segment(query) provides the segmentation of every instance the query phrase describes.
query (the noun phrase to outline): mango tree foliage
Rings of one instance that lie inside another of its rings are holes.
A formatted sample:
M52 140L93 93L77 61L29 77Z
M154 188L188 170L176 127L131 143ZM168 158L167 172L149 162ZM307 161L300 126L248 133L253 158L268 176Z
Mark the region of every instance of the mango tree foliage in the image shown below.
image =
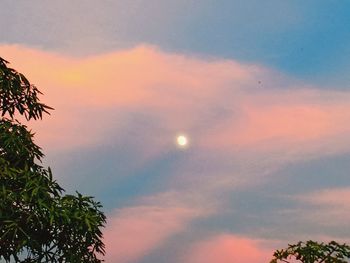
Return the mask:
M290 263L300 262L307 263L346 263L350 262L350 247L346 244L340 244L334 241L327 243L321 243L310 240L306 242L299 242L296 244L290 245L285 249L278 250L273 254L274 258L269 263L277 263L281 262Z
M105 215L101 211L101 204L90 197L79 194L73 195L64 195L64 191L53 178L51 170L42 166L41 160L44 156L40 147L33 142L33 133L16 119L17 115L23 117L28 121L33 120L40 120L44 114L49 112L52 108L40 102L38 97L41 93L35 86L30 83L24 75L8 67L8 62L0 57L0 195L0 261L13 262L61 262L103 262L98 257L105 253L101 229L106 221Z

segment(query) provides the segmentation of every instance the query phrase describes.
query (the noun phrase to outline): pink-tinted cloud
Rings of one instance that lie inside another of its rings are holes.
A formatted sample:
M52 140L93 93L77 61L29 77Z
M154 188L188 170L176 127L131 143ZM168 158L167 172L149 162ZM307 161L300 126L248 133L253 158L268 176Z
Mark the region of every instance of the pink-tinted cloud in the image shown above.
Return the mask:
M296 213L299 212L302 218L307 221L316 223L325 227L338 227L347 229L349 227L350 215L350 205L348 201L350 197L350 187L345 187L343 188L323 189L295 197L293 198L304 204L307 204L309 207L303 211L295 211Z
M350 122L349 105L350 97L347 93L339 94L339 98L330 102L324 101L327 97L327 93L321 91L308 93L296 90L289 92L288 96L283 92L275 91L270 97L257 95L243 96L244 101L240 105L240 115L236 120L228 119L224 121L217 127L210 131L203 137L203 141L208 143L208 147L216 147L230 149L253 149L258 151L267 152L275 151L292 152L299 154L317 152L322 155L321 149L325 151L323 153L349 150L350 143L346 135L350 129L349 120ZM303 144L303 150L298 146ZM267 94L272 91L266 91Z
M350 210L350 204L348 201L350 197L350 189L349 187L346 187L342 188L324 189L316 192L312 192L305 195L299 198L312 204L317 205L323 205L333 207L338 207L343 209Z
M38 139L50 147L70 147L101 143L107 132L119 133L128 123L124 120L130 112L141 112L156 119L169 134L181 131L195 130L195 143L201 147L218 148L227 150L236 148L268 151L282 151L315 153L349 150L350 143L344 135L350 131L350 105L350 95L345 92L325 92L303 87L286 91L281 88L287 80L276 73L255 65L248 65L227 60L206 60L162 52L156 48L147 46L86 58L72 58L18 46L0 46L0 52L11 61L13 66L26 73L45 93L44 101L55 107L54 117L36 125L40 131ZM260 88L261 79L272 88ZM297 145L301 144L309 146L302 149ZM161 142L157 147L164 147ZM80 136L82 130L86 135Z
M257 158L277 167L287 162L330 154L350 151L350 140L348 134L350 130L350 94L346 92L323 91L300 85L288 90L289 86L298 85L277 73L256 65L248 65L229 60L210 60L163 52L154 47L144 46L86 58L74 58L19 46L0 46L0 53L12 62L12 66L24 72L45 94L43 100L56 109L51 116L42 121L31 125L37 133L37 140L45 149L64 150L97 145L124 144L133 145L137 144L137 155L134 164L139 166L174 149L174 136L180 132L189 133L192 147L198 149L204 153L212 152L225 157L218 166L225 166L232 158L253 159L259 170ZM232 170L217 172L213 179L225 185ZM200 176L200 181L209 186L213 184L208 182ZM134 114L141 116L143 121L133 119ZM188 178L199 178L196 173Z
M116 262L121 263L134 262L162 245L169 238L175 234L184 231L190 222L204 213L202 211L184 206L138 206L134 207L130 207L118 210L108 218L108 226L105 232L105 241L108 253L106 258L107 262Z
M190 136L191 146L205 153L212 153L223 158L216 162L198 158L198 162L213 166L214 173L209 175L201 170L199 174L188 169L194 162L189 159L182 164L186 168L179 175L185 186L191 180L198 181L203 188L197 187L198 191L208 188L219 190L226 186L230 187L242 178L250 182L254 181L249 174L262 174L259 162L263 162L264 170L274 169L286 163L350 150L350 93L319 90L299 85L290 90L288 86L298 85L277 73L256 65L248 65L229 60L210 60L163 52L155 47L144 46L86 58L74 58L19 46L0 46L0 53L11 62L12 66L25 73L45 94L43 100L56 109L51 117L31 125L37 133L36 139L43 148L57 151L97 145L125 144L134 145L137 150L137 157L133 161L134 166L141 167L147 162L175 149L174 138L179 132L185 132ZM233 181L232 169L222 171L232 160L239 158L248 163L254 163L256 170L250 171L251 167L243 167L244 177L236 167ZM142 117L142 121L132 119L135 113Z
M189 249L188 253L185 257L184 263L210 263L214 262L227 263L244 263L248 262L261 263L266 263L272 258L273 250L266 247L261 240L256 240L238 236L227 234L223 234L221 235L215 236L207 240L201 241L195 244Z
M141 201L134 206L122 208L110 216L106 234L107 251L110 262L133 262L147 254L172 236L184 230L191 221L205 215L207 203L225 203L225 193L233 188L256 184L273 170L287 163L350 150L350 93L319 90L301 85L289 89L293 81L260 66L243 64L233 61L203 59L163 52L154 47L145 46L86 58L73 58L18 46L0 46L0 53L11 62L13 67L21 71L44 92L43 101L55 108L52 116L31 126L36 131L39 144L52 151L66 151L94 146L115 145L123 153L124 149L120 146L132 148L132 160L121 164L126 167L123 175L108 174L109 179L114 176L130 176L129 169L142 169L146 163L176 150L173 139L180 131L190 135L191 144L179 167L171 167L162 178L164 191L177 191L174 202L164 206L164 198L156 196L156 202L146 206ZM261 262L266 262L267 252L254 240L228 235L221 235L195 245L187 259L189 263L202 262ZM292 217L298 219L300 210ZM186 155L194 148L195 154ZM341 208L337 200L335 207ZM187 202L180 202L184 196Z
M183 56L163 53L154 48L143 46L134 49L116 52L84 59L76 59L18 46L1 46L0 51L6 58L12 62L12 66L25 73L45 94L44 101L55 107L54 118L45 120L45 124L37 124L38 130L43 130L39 135L39 139L46 145L50 147L71 147L96 143L111 126L111 116L119 124L112 128L123 127L125 113L142 111L156 116L164 122L164 126L170 129L183 130L189 129L200 112L208 105L220 97L215 88L238 82L243 83L250 79L252 74L259 71L256 67L248 66L243 66L231 61L217 61L211 62L188 58ZM83 129L86 136L78 136Z

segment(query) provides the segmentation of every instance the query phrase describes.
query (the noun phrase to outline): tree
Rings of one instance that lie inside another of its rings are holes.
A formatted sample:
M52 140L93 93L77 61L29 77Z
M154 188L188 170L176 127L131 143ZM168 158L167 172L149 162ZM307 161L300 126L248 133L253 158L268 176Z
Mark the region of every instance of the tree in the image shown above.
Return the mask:
M272 263L284 262L287 263L297 262L310 263L345 263L349 262L350 256L350 246L344 244L340 244L334 241L327 243L321 243L310 240L306 242L299 242L293 245L288 245L288 248L284 249L278 250L273 254L274 258L269 262Z
M84 196L79 193L75 195L64 195L64 191L53 178L51 170L42 166L41 160L44 156L40 147L33 142L34 134L14 117L21 116L28 120L41 120L43 115L53 109L39 101L40 91L30 83L24 75L9 67L7 61L0 57L0 180L0 259L9 262L58 262L62 263L89 262L103 262L97 256L105 254L101 228L105 226L106 218L101 210L101 204L89 196Z

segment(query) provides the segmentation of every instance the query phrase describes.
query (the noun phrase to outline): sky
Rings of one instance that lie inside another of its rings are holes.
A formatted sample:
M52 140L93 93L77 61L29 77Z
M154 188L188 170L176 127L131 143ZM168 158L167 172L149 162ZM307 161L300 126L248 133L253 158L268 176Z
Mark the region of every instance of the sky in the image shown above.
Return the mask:
M77 190L100 201L107 216L107 224L103 232L107 250L106 263L225 263L268 262L274 250L300 240L309 240L350 242L350 180L348 172L350 168L350 30L350 1L234 0L134 0L18 1L2 0L0 16L0 56L11 62L11 66L25 74L44 94L41 100L56 109L41 121L28 124L36 134L35 140L46 154L45 164L52 168L55 178L70 193ZM180 148L175 142L178 135L187 135L188 145Z

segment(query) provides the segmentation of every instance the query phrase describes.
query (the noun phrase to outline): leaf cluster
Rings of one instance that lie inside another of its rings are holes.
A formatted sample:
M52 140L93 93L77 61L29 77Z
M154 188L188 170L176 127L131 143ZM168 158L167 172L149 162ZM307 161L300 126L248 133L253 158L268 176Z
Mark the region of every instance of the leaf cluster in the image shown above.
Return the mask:
M42 93L35 87L35 86L31 84L23 74L18 72L14 69L8 67L8 61L7 61L0 57L0 108L1 116L8 114L12 120L16 112L24 116L27 120L34 119L41 119L43 113L49 113L48 110L52 109L52 108L40 102L38 95Z
M63 195L64 191L53 178L50 168L44 168L41 164L41 160L44 156L40 147L35 144L33 140L34 134L24 125L14 118L16 114L22 115L28 120L42 118L43 113L48 113L49 107L39 101L38 94L41 94L22 74L13 69L7 67L7 61L0 59L0 128L0 261L13 262L46 262L73 263L77 262L97 263L102 261L97 257L105 253L101 229L106 221L106 217L101 211L101 204L88 196L84 196L79 193L75 195Z
M317 242L310 240L305 242L301 242L301 241L296 244L289 244L287 248L275 251L274 258L269 262L272 263L284 262L289 263L295 262L312 263L345 263L349 262L350 256L350 247L346 244L340 244L334 241L328 242L330 243Z

